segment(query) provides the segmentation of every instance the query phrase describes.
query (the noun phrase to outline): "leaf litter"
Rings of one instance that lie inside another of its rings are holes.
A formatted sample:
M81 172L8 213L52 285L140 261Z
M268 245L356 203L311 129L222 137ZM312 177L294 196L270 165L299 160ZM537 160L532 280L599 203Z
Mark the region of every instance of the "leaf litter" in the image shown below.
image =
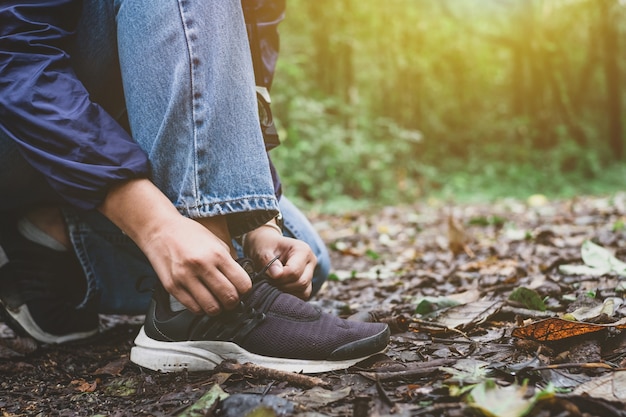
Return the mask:
M27 338L18 338L0 322L0 411L3 416L281 416L465 416L626 416L626 309L623 302L626 289L626 251L626 193L606 197L580 197L556 202L534 197L527 201L505 200L490 204L454 204L430 201L414 205L338 215L314 214L310 217L331 249L333 276L312 303L329 312L354 319L388 322L393 332L389 349L347 370L318 374L312 379L299 379L242 364L225 364L214 372L161 374L141 369L128 360L128 353L143 317L101 316L106 332L99 337L79 344L37 347Z

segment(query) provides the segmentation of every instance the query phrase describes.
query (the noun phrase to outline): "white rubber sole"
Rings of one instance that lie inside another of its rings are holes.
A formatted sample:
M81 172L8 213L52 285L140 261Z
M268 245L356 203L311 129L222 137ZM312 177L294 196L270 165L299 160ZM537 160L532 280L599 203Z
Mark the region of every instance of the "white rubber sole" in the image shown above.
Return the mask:
M308 374L325 372L348 368L374 354L360 358L340 361L323 361L277 358L259 355L248 352L232 342L208 341L162 342L149 338L142 327L135 341L135 346L131 349L130 360L134 363L146 368L161 372L194 371L208 371L212 370L223 361L228 359L243 363L249 362L258 365L282 371Z
M96 328L90 331L73 333L59 336L60 335L54 335L46 332L39 327L32 317L27 306L25 304L15 308L5 307L5 311L9 314L14 321L21 326L23 330L36 340L43 343L54 344L58 344L85 339L98 333L100 329Z

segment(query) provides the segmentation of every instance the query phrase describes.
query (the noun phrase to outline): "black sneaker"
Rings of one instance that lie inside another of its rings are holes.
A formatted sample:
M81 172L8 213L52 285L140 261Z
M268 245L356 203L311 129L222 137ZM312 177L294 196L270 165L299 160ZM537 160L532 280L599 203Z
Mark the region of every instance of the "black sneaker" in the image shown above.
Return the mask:
M388 344L390 332L386 324L348 321L326 313L294 296L282 292L270 284L264 275L260 274L253 277L253 286L250 292L243 296L239 308L216 316L196 315L187 310L173 313L169 307L169 296L159 284L156 289L143 326L135 340L135 346L131 350L131 361L146 368L165 372L186 370L191 371L212 370L225 359L234 359L241 363L249 362L274 369L294 372L315 373L347 368L368 357L384 350Z
M77 258L72 251L56 251L28 240L19 233L15 221L4 221L0 228L0 256L5 262L0 263L0 316L17 333L30 336L43 343L63 343L87 338L98 333L99 321L97 313L75 309L83 300L86 290L86 279Z

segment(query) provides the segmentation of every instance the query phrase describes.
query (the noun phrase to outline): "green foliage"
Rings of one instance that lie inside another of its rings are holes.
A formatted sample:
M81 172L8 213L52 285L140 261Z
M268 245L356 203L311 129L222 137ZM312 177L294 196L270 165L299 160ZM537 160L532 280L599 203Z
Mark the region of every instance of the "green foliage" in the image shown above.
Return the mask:
M535 193L560 196L613 190L623 182L624 168L618 163L610 117L616 111L606 95L616 87L609 65L624 55L620 43L610 44L611 35L624 29L624 6L616 0L531 0L523 2L487 0L390 0L383 2L376 0L289 0L286 20L281 24L281 55L272 93L275 112L284 144L272 153L290 196L313 202L344 197L383 204L411 201L432 194L450 198L489 198L495 196L523 196Z
M506 219L502 217L494 215L489 216L478 216L470 218L468 222L469 225L480 226L486 227L492 225L497 227L501 227L506 223Z
M460 305L458 301L448 298L444 297L427 297L420 298L416 305L415 313L423 315L426 315L439 310L449 307Z
M620 232L624 230L626 226L626 224L624 221L624 219L618 219L613 223L612 230L614 232Z
M509 300L515 301L520 303L526 308L533 310L544 311L546 310L546 306L543 299L539 296L537 292L531 289L524 287L518 287L509 295Z
M299 97L290 102L293 107L288 114L289 125L280 130L285 144L274 151L273 157L291 192L310 200L316 200L335 195L343 195L355 198L379 198L386 201L392 200L403 187L408 192L417 188L402 183L419 172L420 167L413 158L414 150L419 144L419 136L415 133L401 128L391 120L369 120L359 115L349 114L350 108L342 107L332 100L316 100ZM379 139L386 138L393 141L392 147L388 142ZM353 126L346 126L345 120L352 122Z

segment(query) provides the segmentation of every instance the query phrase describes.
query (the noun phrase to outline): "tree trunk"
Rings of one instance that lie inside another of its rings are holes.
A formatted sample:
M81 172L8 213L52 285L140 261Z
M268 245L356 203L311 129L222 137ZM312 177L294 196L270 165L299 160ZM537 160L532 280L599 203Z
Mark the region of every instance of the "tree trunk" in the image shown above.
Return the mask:
M619 59L620 55L619 46L619 36L616 24L612 14L613 8L617 5L615 0L600 0L600 20L604 51L603 63L604 67L606 91L606 100L609 131L608 129L609 141L612 152L617 159L622 159L624 147L623 140L623 128L621 118L622 111L621 88L622 81L620 76Z

